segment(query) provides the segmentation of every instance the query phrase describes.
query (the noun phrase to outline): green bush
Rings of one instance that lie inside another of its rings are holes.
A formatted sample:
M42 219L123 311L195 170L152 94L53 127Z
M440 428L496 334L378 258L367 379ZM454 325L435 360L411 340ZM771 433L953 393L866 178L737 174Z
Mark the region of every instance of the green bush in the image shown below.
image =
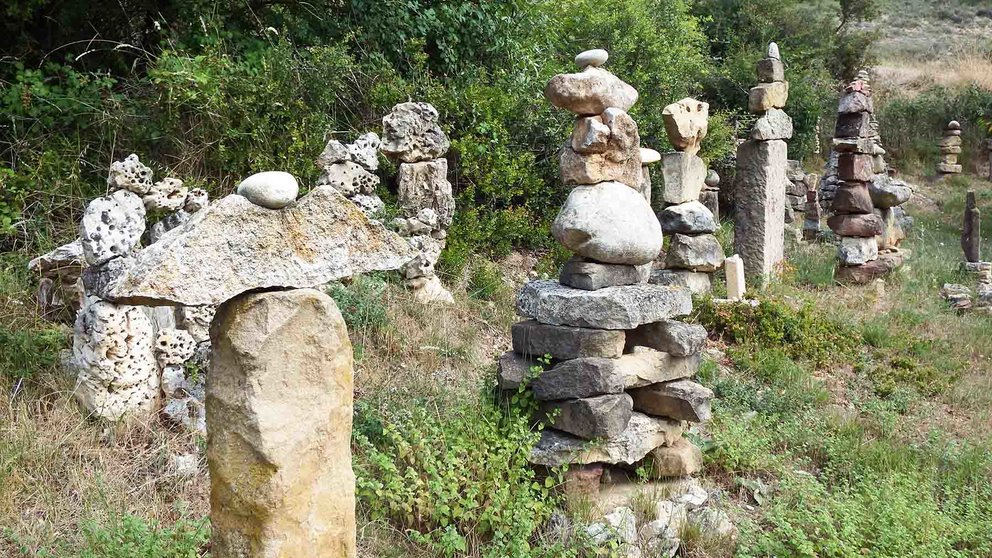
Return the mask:
M384 298L389 285L385 280L375 275L360 275L347 286L340 283L331 283L327 288L328 294L335 300L350 331L365 334L373 334L384 330L389 324L386 302Z
M196 521L181 520L171 527L163 527L132 515L112 517L108 524L89 522L83 524L82 529L84 544L80 550L68 550L69 554L58 554L69 558L200 558L208 555L204 549L209 539L209 521L205 519Z
M15 378L30 377L39 371L51 368L58 363L59 351L65 346L66 340L64 332L55 327L39 329L19 330L12 330L0 323L0 347L4 347L0 354L0 375Z

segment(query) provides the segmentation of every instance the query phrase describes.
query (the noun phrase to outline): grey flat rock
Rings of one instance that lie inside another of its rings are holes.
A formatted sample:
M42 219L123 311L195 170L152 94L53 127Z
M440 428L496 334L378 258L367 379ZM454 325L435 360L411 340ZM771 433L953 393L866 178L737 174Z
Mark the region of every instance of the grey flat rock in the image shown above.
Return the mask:
M551 280L539 280L526 283L518 295L517 305L518 313L547 324L563 325L612 330L630 330L642 324L656 322L676 316L688 314L692 309L691 294L684 288L649 284L611 287L593 291L569 288Z

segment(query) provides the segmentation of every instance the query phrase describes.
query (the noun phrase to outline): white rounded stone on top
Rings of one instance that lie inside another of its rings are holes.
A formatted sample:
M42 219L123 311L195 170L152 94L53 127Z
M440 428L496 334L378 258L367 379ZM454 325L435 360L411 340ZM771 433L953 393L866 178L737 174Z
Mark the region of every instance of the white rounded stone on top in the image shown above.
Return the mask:
M957 120L953 120L948 123L948 124L946 128L949 130L959 130L961 129L961 125Z
M661 154L657 151L653 149L640 147L640 154L641 162L642 166L652 164L657 162L661 160Z
M781 60L780 52L777 43L771 41L768 46L767 55L768 58L772 58Z
M236 193L246 198L255 205L271 209L282 209L297 199L299 191L299 186L294 176L289 173L281 171L266 171L250 175L238 185Z
M581 52L574 59L576 65L581 69L583 69L589 66L598 67L606 63L608 59L608 52L603 49L592 49Z

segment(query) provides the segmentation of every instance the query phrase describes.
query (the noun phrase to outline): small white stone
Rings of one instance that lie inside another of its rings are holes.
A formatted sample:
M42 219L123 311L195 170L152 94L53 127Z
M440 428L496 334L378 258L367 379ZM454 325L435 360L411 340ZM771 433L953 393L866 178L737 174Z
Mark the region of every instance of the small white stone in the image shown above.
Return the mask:
M768 46L767 57L781 60L778 44L774 42L770 42Z
M661 160L661 154L657 151L653 149L641 147L640 150L640 156L642 165L649 165L657 162Z
M598 67L606 63L609 55L607 51L603 49L593 49L591 50L583 51L575 57L575 63L581 70L589 66Z
M199 468L199 457L195 454L186 454L182 455L173 455L172 460L172 467L178 477L189 478L196 476Z
M236 193L246 198L255 205L271 209L280 209L295 201L299 192L299 186L294 176L288 173L280 171L266 171L251 175L245 179L238 185Z
M725 259L724 266L726 276L727 296L728 300L743 300L746 292L743 258L736 254Z

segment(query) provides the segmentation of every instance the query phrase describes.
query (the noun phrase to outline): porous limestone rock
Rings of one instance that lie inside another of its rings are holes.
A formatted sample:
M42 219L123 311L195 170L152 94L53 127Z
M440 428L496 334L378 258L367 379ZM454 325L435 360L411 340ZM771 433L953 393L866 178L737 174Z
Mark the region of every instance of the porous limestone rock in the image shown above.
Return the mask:
M529 460L534 464L555 467L567 464L607 463L612 464L624 463L631 464L638 462L655 448L674 444L681 437L683 430L681 422L660 417L653 417L637 412L633 412L625 430L618 435L607 440L595 443L552 429L545 429L540 440L532 450Z
M775 108L771 108L761 117L756 121L750 135L751 139L761 141L782 139L783 140L792 138L793 132L793 123L791 118L785 111Z
M614 107L627 112L636 102L639 95L634 88L606 70L593 66L589 66L579 73L561 74L554 76L547 85L543 94L553 106L565 109L580 115L595 115L603 113L606 109Z
M698 355L679 357L647 347L631 347L629 351L618 358L586 357L566 360L539 374L530 385L536 398L540 400L554 400L571 399L618 393L628 389L693 376L698 369L700 359Z
M631 331L627 332L627 342L628 346L634 345L644 347L648 347L679 357L694 355L700 353L705 345L707 334L706 330L703 326L696 324L690 324L673 320L663 320L661 321L642 325Z
M625 429L632 413L632 399L625 392L571 400L547 402L540 404L540 412L546 416L545 422L551 427L584 439L609 438L617 435Z
M152 187L153 171L141 162L136 154L131 154L122 161L112 163L107 181L109 190L123 189L139 195L145 195Z
M177 329L163 329L158 332L155 342L155 350L158 362L161 366L178 365L183 364L192 357L196 348L196 343L191 334L186 331Z
M646 387L634 389L629 392L633 399L635 410L655 416L662 416L692 422L702 422L710 419L711 413L710 402L714 395L713 391L686 378L669 382L654 384Z
M246 291L275 287L312 287L368 271L397 269L413 255L402 238L386 230L380 223L371 221L353 204L330 187L320 186L288 208L277 211L260 208L239 195L227 196L194 215L189 222L140 252L135 259L84 277L88 287L105 299L152 305L173 304L196 306L220 303Z
M764 278L775 272L784 258L784 223L782 216L785 211L785 197L787 144L782 140L758 141L748 140L738 147L735 193L736 202L735 223L735 251L742 257L745 272L750 276Z
M377 195L356 194L349 198L365 215L371 219L375 219L379 217L380 213L385 207L384 201Z
M331 164L324 166L321 174L316 184L330 186L346 197L352 198L357 195L369 195L374 194L376 188L380 182L380 178L357 163L350 161L345 161Z
M169 177L157 182L152 187L142 198L145 207L147 211L163 211L170 212L182 209L185 204L188 193L188 188L184 186L182 181L178 179Z
M444 246L444 242L425 235L418 235L405 238L414 254L413 258L403 264L400 268L400 272L405 279L412 279L434 275L434 267L439 258Z
M838 246L838 259L842 265L862 265L878 258L878 244L875 238L851 237L841 237Z
M355 478L352 470L351 435L353 396L353 352L344 320L333 300L324 293L309 289L252 293L235 298L220 307L210 333L213 350L211 370L207 380L206 411L209 424L207 454L210 477L211 525L211 554L219 558L320 556L352 558L356 555Z
M552 234L564 246L580 256L605 263L639 265L653 261L661 250L662 234L660 225L647 201L635 190L620 182L607 182L596 185L575 187L571 192L552 225Z
M712 233L717 230L718 225L711 211L700 202L694 200L688 202L669 206L659 213L658 217L663 232L693 234Z
M437 217L437 227L446 229L450 226L455 210L455 202L452 192L452 186L447 178L448 164L445 158L436 160L414 163L401 163L397 180L398 202L405 217L416 218L423 209L432 209Z
M270 209L282 209L297 199L299 187L295 177L289 173L280 171L266 171L254 174L244 179L236 188L236 193L257 206Z
M354 143L348 145L347 149L349 160L357 163L367 170L373 172L377 170L379 165L378 156L378 151L382 143L378 135L373 132L368 132L358 137Z
M621 182L633 188L640 184L642 176L638 131L636 123L627 113L615 108L609 108L598 117L590 117L584 120L600 118L609 132L603 147L599 138L579 137L574 134L583 132L582 127L577 127L570 142L563 146L559 156L559 164L563 182L567 185L579 184L586 185L612 181ZM594 125L588 124L589 131L594 130ZM587 153L576 149L576 144ZM585 143L591 140L587 148Z
M180 306L176 308L176 316L177 326L186 331L193 339L197 343L201 343L209 341L209 327L216 311L216 306L210 305L204 306Z
M159 399L159 373L153 348L154 334L151 322L138 307L119 305L89 297L77 316L73 335L72 366L78 374L74 395L86 410L99 418L115 421L129 414L146 414L153 411Z
M780 82L764 83L760 83L756 86L751 88L749 92L749 110L753 113L762 113L774 108L780 109L785 107L788 98L789 90L789 84L785 81Z
M439 114L436 108L428 103L420 102L407 102L395 105L391 112L383 118L383 133L381 149L388 156L407 163L412 163L437 159L447 152L450 146L450 142L438 123Z
M587 261L577 257L573 257L564 264L559 275L559 282L566 286L586 290L596 290L609 287L646 283L650 275L650 265L635 266L620 264L605 264L591 261Z
M188 191L186 198L183 205L183 210L190 214L195 213L207 207L209 200L209 196L206 190L199 188L195 188Z
M702 141L708 132L708 103L689 98L684 99L668 105L661 111L667 135L673 146L678 150L690 154L694 154L698 152Z
M592 291L568 288L553 280L535 280L525 284L518 294L517 305L518 313L546 324L594 328L608 330L629 330L645 323L650 323L689 313L692 309L691 296L688 289L647 284L613 287Z
M83 300L83 289L79 278L87 263L84 256L81 242L79 238L31 260L28 265L28 270L39 277L39 284L37 298L39 312L43 318L55 321L73 322Z
M671 237L669 247L666 253L665 266L670 269L685 269L701 272L714 272L722 266L725 258L722 247L714 235L710 234L692 235L676 234Z
M615 331L544 324L534 320L525 320L511 325L512 348L515 352L525 356L540 357L548 355L557 360L566 360L584 357L618 358L623 352L625 343L625 335L623 331Z
M669 152L662 155L662 167L664 186L662 198L667 204L680 204L698 199L704 185L707 174L706 166L702 159L693 154L684 152Z
M146 225L145 220L145 208L140 198L135 194L127 190L119 190L107 196L96 198L87 205L79 226L79 235L85 259L89 265L94 266L131 253L139 244Z

